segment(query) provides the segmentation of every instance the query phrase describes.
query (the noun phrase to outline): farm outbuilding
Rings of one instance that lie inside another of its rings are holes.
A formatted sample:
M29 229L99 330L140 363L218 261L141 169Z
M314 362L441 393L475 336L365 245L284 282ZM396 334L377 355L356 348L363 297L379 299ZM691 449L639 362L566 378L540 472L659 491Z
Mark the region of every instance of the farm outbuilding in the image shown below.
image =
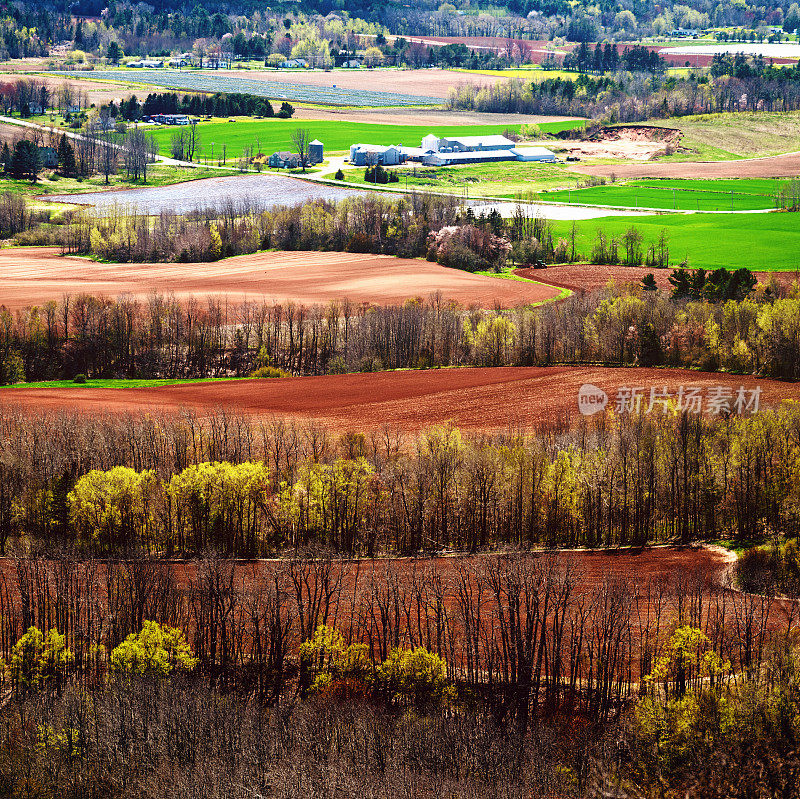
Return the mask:
M433 166L444 166L505 161L534 161L554 163L557 159L553 152L543 147L531 147L467 152L434 152L425 154L421 160L424 165Z
M356 166L380 165L385 166L391 166L400 164L404 159L402 148L394 145L385 146L362 144L353 144L350 149L350 163Z
M476 152L510 150L514 147L514 142L502 135L447 137L438 138L430 134L422 139L422 149L438 152Z
M550 150L544 147L515 147L513 151L517 156L516 160L523 161L555 162L557 160L555 154Z
M309 161L312 164L316 164L321 163L324 159L324 146L322 142L316 139L309 143L308 151Z
M45 146L38 147L41 165L45 168L54 168L58 167L59 161L57 152L53 147Z
M513 150L500 150L498 151L470 152L436 152L425 155L422 159L423 164L429 166L444 166L503 161L517 160Z

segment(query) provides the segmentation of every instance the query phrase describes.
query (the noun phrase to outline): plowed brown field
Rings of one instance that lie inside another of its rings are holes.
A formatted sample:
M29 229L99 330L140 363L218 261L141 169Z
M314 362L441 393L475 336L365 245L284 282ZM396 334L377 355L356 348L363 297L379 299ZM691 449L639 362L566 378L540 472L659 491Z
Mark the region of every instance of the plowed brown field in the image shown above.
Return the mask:
M650 388L676 393L680 387L699 387L705 397L713 386L727 386L735 394L741 385L748 391L761 387L760 408L777 406L785 399L800 399L800 385L752 377L669 369L578 367L505 367L407 371L296 378L277 380L245 380L142 388L98 389L89 387L49 388L8 387L0 389L0 404L28 411L68 410L82 412L174 412L188 408L202 414L221 408L258 417L282 417L300 422L317 421L334 430L379 430L385 427L411 432L448 421L465 430L494 431L555 422L570 423L579 418L577 400L580 387L588 383L603 389L609 396L608 407L614 407L619 387L641 387L645 409L649 402ZM662 405L655 405L655 412L662 412Z
M621 265L600 265L583 263L560 265L550 265L544 270L525 268L515 270L516 275L577 291L588 291L603 289L611 279L618 285L628 283L638 283L648 274L653 273L658 288L671 290L669 280L672 270L643 267L629 267ZM767 283L772 280L784 286L790 286L795 280L800 281L800 272L757 272L755 277L761 282Z
M179 299L222 294L234 302L245 299L289 302L310 305L345 299L381 305L401 303L411 297L428 298L439 291L444 298L466 305L509 307L548 300L558 296L561 290L550 286L479 276L420 260L345 253L271 252L235 257L211 263L104 264L77 257L63 257L57 248L32 247L0 249L0 304L14 310L80 292L113 297L123 294L145 297L154 292L173 295Z
M571 170L589 175L608 176L615 175L617 179L630 180L649 178L721 179L744 178L766 178L791 177L800 175L800 153L789 153L783 155L761 158L711 162L653 162L594 165L571 165Z

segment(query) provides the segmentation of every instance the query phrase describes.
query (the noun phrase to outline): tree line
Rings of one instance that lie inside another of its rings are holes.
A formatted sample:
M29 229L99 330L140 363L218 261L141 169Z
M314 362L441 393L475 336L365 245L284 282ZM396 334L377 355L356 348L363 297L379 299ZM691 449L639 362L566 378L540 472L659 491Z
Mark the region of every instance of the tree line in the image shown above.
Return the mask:
M618 73L592 78L582 72L575 81L552 78L539 82L527 82L517 78L489 85L464 84L451 90L447 105L454 109L501 113L552 114L580 116L609 123L644 121L650 119L725 112L792 111L800 108L800 69L770 67L759 73L740 73L741 77L725 75L714 77L691 72L687 77L670 76L663 78L645 73Z
M247 376L266 366L297 375L315 375L388 369L457 366L541 366L594 363L625 365L687 367L798 379L800 300L795 289L760 284L744 298L727 298L723 292L742 288L737 278L696 290L697 280L676 269L673 296L655 290L648 284L616 287L572 296L556 304L505 311L482 311L457 306L435 295L395 306L375 307L343 301L315 307L263 301L230 302L218 297L181 302L168 296L105 298L79 293L13 312L0 308L0 378L4 383L72 378L79 373L90 377L189 378ZM0 230L31 224L19 203L0 203ZM455 258L463 246L456 240L446 252Z
M592 51L586 42L581 42L578 48L565 56L561 65L564 70L574 69L581 73L590 72L601 74L608 72L615 72L619 70L633 72L664 73L667 68L667 62L654 50L636 45L631 48L625 47L620 54L619 46L606 41L605 45L598 42Z
M175 92L149 93L142 103L134 96L127 100L123 99L117 104L113 100L107 107L111 117L128 121L136 121L145 116L152 116L158 114L182 114L220 116L258 116L271 117L275 115L275 110L268 99L252 95L237 93L215 93L211 95L194 94L181 96Z
M369 436L352 432L337 437L317 426L293 426L277 420L254 422L222 412L203 419L195 416L90 420L65 415L36 417L3 411L3 460L0 472L0 546L38 543L49 550L67 544L92 552L113 555L134 551L190 557L211 550L233 557L263 556L321 545L345 555L411 554L449 549L480 551L504 546L597 547L732 537L745 542L773 529L788 537L798 535L800 418L791 403L774 411L754 412L748 397L731 392L708 402L707 417L688 407L678 410L678 397L640 396L641 403L614 397L611 416L562 420L560 434L522 433L468 438L452 427L436 427L410 439L389 428Z

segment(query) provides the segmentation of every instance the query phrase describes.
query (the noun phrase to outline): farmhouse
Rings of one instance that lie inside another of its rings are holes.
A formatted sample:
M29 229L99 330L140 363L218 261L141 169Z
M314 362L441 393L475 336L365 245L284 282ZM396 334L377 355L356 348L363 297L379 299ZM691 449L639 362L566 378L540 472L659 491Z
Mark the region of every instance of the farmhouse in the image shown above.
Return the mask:
M268 158L268 165L273 168L297 168L301 166L301 160L299 154L288 152L290 151L276 151Z

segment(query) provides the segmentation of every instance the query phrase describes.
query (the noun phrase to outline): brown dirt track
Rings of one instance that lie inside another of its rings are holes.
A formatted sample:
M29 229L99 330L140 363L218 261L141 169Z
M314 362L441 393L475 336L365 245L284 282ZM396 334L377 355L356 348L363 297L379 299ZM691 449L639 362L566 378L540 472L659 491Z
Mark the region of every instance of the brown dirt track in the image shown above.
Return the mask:
M301 422L318 422L335 431L396 429L412 433L431 425L450 422L467 431L492 431L531 427L542 423L573 422L578 418L577 398L580 387L589 382L607 391L612 406L619 386L640 387L648 397L650 387L677 392L679 386L708 388L722 384L733 389L761 387L760 408L774 407L787 399L800 399L800 385L752 377L671 369L579 367L502 367L390 372L268 380L247 380L141 388L98 389L89 387L51 388L11 387L0 389L0 404L29 412L69 410L90 413L168 413L190 408L202 415L219 408L263 418L281 417Z
M511 307L520 304L541 302L558 296L560 289L542 285L479 276L420 260L344 253L271 252L235 257L212 263L104 264L74 257L63 257L57 248L31 247L0 249L0 304L14 310L61 298L64 294L89 293L112 297L124 294L145 297L155 291L182 299L222 294L233 301L262 299L310 305L345 299L379 305L401 303L411 297L427 298L438 291L446 299L469 305Z
M617 179L628 180L647 178L727 179L734 178L765 178L792 177L800 175L800 153L796 152L777 156L751 159L711 162L651 162L605 165L570 165L572 170L583 174L609 177L614 174Z

